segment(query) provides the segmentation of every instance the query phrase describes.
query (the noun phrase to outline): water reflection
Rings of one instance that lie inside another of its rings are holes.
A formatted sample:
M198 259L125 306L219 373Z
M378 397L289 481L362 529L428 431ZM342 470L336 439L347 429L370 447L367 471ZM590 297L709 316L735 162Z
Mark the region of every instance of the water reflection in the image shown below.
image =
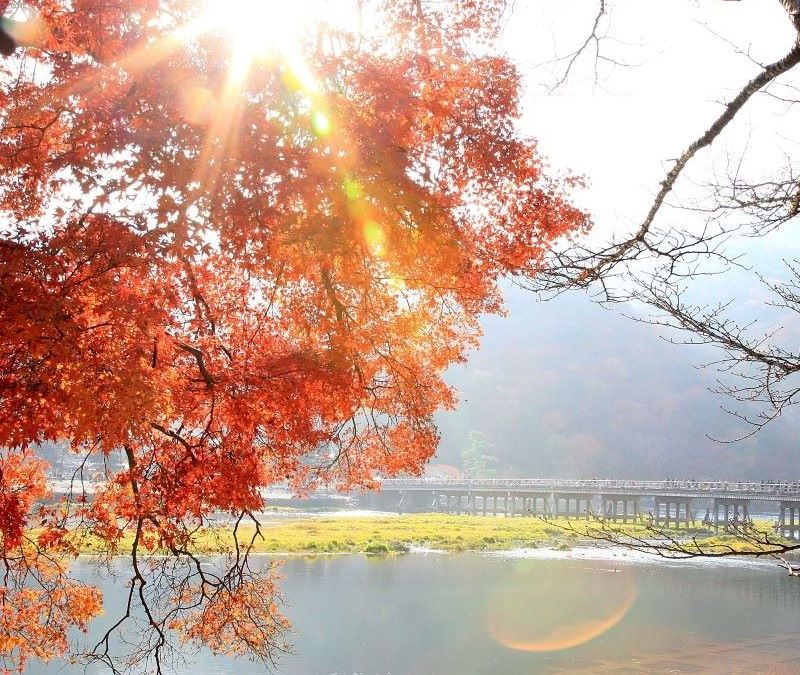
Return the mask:
M280 570L286 614L293 624L294 653L279 659L277 675L329 675L339 673L410 675L484 675L488 673L615 673L714 672L769 673L800 672L800 584L782 574L773 563L684 565L614 559L580 559L578 550L568 559L522 559L481 554L426 555L412 554L383 559L348 556L286 559ZM264 675L263 665L193 653L173 673ZM119 616L126 588L119 581L101 580L108 613L92 628L95 632ZM27 675L82 675L83 668L63 663L32 664ZM96 581L92 567L78 563L84 577ZM94 667L90 673L108 672Z

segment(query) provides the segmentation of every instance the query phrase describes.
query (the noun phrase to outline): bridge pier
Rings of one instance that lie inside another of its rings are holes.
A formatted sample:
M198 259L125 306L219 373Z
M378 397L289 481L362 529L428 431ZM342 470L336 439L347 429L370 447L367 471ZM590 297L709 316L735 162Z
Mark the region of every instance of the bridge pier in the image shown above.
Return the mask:
M558 517L572 518L587 517L590 515L592 495L563 493L556 493L552 495L554 506L553 516ZM563 511L561 507L562 500L564 504Z
M438 491L432 490L428 491L400 490L394 496L394 500L392 493L376 493L376 498L370 500L370 505L377 507L396 511L401 514L404 513L412 513L441 511L441 495Z
M601 495L600 499L601 503L601 514L607 520L617 521L621 519L623 523L634 522L639 518L639 497L630 495L615 495Z
M444 508L444 512L449 514L454 512L456 507L455 500L455 496L449 492L445 492L443 495Z
M660 527L662 524L666 527L674 526L677 530L682 524L688 528L690 524L694 525L694 519L691 507L691 498L668 497L654 496L654 519L655 525Z
M546 495L538 495L534 494L531 498L531 514L534 515L546 516L549 512L548 505L548 499ZM541 507L538 505L541 499Z
M713 522L715 531L718 531L721 523L726 529L732 520L739 525L749 521L749 504L750 500L733 498L715 498L713 502L714 513Z
M800 501L780 501L779 530L781 535L793 539L800 539Z

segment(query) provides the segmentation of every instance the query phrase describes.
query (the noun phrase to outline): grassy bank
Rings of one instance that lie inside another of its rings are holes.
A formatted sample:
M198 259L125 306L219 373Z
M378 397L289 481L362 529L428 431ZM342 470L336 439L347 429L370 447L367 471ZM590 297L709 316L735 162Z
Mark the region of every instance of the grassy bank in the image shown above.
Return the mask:
M316 553L334 553L404 551L413 545L450 551L508 549L521 546L536 546L577 540L577 535L535 518L506 518L459 516L443 514L409 514L396 517L360 517L307 519L269 524L263 530L264 539L258 543L257 550L267 552ZM210 546L217 550L227 550L231 543L230 530L216 528L205 532L197 545L204 548Z
M406 551L415 546L450 551L478 551L505 550L520 547L543 547L565 549L591 541L583 534L591 524L584 520L546 522L536 518L514 518L462 516L443 514L409 514L396 517L325 517L265 522L262 528L263 539L256 539L255 551L266 553L364 553L381 554ZM197 553L223 553L233 550L233 537L230 527L221 526L202 530L194 541ZM742 551L746 545L734 537L722 534L713 536L702 530L684 531L683 536L696 536L708 549L733 547ZM620 531L647 538L649 533L642 525L619 525ZM80 545L85 554L97 551L98 542L85 535ZM254 532L253 527L240 527L240 541L248 540Z

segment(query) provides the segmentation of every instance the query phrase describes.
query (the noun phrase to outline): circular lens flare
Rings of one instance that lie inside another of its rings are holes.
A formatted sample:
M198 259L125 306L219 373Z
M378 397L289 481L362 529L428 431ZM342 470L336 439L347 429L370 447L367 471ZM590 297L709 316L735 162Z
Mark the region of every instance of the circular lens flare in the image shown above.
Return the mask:
M583 644L600 636L615 626L627 615L637 596L637 588L631 573L624 568L619 570L602 570L596 575L584 574L552 580L535 573L514 575L513 583L499 590L488 607L488 633L501 645L510 649L528 652L546 652L564 650Z

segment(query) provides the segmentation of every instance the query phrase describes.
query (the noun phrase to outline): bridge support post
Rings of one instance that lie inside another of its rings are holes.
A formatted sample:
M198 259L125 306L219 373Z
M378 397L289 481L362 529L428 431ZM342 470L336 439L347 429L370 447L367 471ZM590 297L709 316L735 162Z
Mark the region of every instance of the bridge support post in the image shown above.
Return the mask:
M638 515L639 507L639 497L625 494L619 495L610 494L600 495L601 510L601 514L604 518L615 522L620 521L627 523L630 521L635 521ZM591 509L591 499L586 499L586 516L589 517ZM660 511L656 507L656 517ZM658 498L656 498L656 505L658 508Z
M691 499L687 497L684 501L685 527L688 529L690 525L694 526L694 517L692 509Z
M661 527L662 525L668 528L674 521L672 514L672 509L673 503L671 499L672 498L655 496L654 499L654 523L656 527ZM676 506L676 515L677 517L677 503ZM662 506L663 508L663 517L662 514Z
M555 494L553 502L554 506L553 516L558 519L562 514L561 506L561 502L562 496L558 494Z
M562 513L560 506L558 510L559 514L563 514L565 518L579 518L581 514L581 504L586 501L586 496L579 494L563 494L561 495L557 495L557 501L560 502L562 498L564 501L564 510Z
M732 522L734 526L742 526L749 522L750 517L749 508L749 499L730 497L718 497L714 499L714 513L713 524L716 532L719 530L720 525L727 529Z
M627 497L623 500L623 522L627 524L630 521L628 520L635 521L637 508L635 499L631 499Z
M780 505L779 527L781 535L793 539L800 539L800 501L781 500ZM788 524L786 516L788 511Z

